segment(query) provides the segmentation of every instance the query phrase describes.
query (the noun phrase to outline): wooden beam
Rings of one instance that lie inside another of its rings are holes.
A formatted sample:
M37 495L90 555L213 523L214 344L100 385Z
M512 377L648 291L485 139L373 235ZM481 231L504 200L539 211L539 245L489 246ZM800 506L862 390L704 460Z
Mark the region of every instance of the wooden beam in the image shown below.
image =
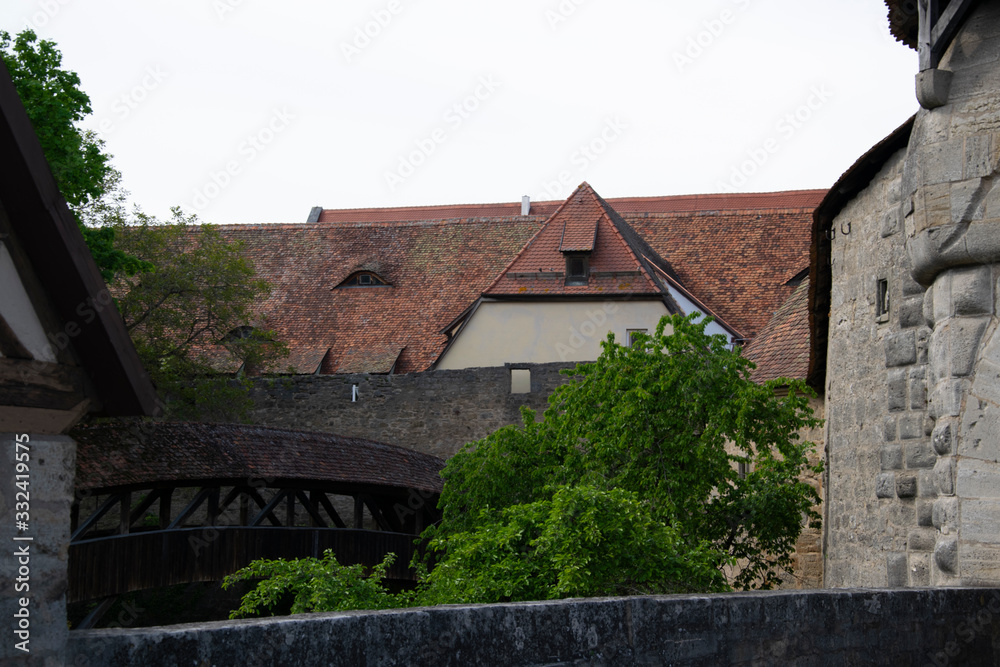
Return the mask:
M123 494L111 494L98 509L85 520L71 535L71 542L78 540L81 537L93 526L117 503L121 500Z
M266 517L270 516L272 521L281 527L281 523L274 516L273 511L290 492L283 490L277 492L275 495L248 524L250 526L259 526Z
M318 499L320 503L327 512L335 526L339 528L346 528L346 524L339 515L327 497L326 493L318 491L316 492L310 492Z
M73 367L33 360L0 358L0 405L30 408L65 410L72 409L88 398L86 390L86 380L81 370Z
M251 487L247 493L257 504L262 509L266 508L268 503L265 502L257 489ZM273 512L269 511L267 513L267 517L274 526L280 526L282 525ZM247 526L252 525L248 520L242 523Z
M959 28L974 4L975 0L951 0L942 11L940 0L918 0L919 29L918 36L919 70L924 71L936 68Z
M303 491L296 491L295 493L303 507L311 517L314 526L321 527L327 527L327 523L320 515L312 497L307 497ZM309 496L313 496L312 492Z
M209 495L210 488L202 488L195 496L192 500L178 515L168 526L167 529L174 529L182 526L184 521L193 514Z
M154 489L143 499L135 509L131 511L129 518L129 526L135 524L145 513L160 496L163 490L161 489Z
M159 527L161 530L167 528L170 524L171 504L174 488L170 488L161 492L160 498L159 519Z

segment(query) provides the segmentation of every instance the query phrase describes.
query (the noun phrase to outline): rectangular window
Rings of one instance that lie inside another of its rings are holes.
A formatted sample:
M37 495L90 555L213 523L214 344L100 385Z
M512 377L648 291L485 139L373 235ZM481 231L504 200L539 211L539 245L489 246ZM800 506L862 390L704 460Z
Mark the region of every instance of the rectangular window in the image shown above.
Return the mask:
M511 369L511 393L516 394L531 393L531 384L530 369Z
M587 285L589 277L589 258L585 255L566 255L566 285Z
M626 334L627 344L629 347L633 347L637 344L636 334L647 334L648 330L644 328L642 329L627 329Z
M887 279L879 279L877 283L876 308L876 316L877 322L888 322L890 306L888 283Z

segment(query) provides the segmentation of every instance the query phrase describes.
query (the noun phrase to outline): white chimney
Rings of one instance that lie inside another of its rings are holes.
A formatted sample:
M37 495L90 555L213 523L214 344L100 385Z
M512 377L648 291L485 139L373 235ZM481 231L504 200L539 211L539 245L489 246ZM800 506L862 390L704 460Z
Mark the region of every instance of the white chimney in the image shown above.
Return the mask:
M530 211L530 198L527 194L522 197L521 211L521 215L525 216L529 215Z

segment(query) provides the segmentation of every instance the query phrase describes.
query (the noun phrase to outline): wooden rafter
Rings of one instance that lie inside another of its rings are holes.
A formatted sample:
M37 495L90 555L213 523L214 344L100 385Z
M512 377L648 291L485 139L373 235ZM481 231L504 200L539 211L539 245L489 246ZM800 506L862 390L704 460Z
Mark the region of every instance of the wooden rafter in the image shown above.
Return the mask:
M924 71L936 68L952 39L971 8L975 4L975 0L951 0L943 10L943 0L918 0L919 24L918 42L919 46L919 70Z

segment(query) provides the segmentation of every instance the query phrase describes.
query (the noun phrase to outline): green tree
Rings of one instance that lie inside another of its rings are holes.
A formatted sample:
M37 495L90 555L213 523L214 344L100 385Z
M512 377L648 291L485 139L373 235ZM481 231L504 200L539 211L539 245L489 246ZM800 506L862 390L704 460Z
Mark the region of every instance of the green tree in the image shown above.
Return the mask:
M465 447L445 465L441 522L423 533L426 550L420 584L412 597L391 599L398 604L480 603L585 596L772 588L787 567L804 519L818 526L818 492L801 478L810 467L808 460L812 445L799 439L798 431L820 425L807 404L812 393L801 381L782 379L758 386L748 378L753 363L728 348L724 337L705 334L707 322L677 316L662 319L653 336L641 336L634 347L619 346L610 334L599 359L567 372L573 379L553 392L541 422L524 409L522 427L509 426ZM336 576L334 567L316 576Z
M462 601L477 602L497 600L496 591L506 584L512 599L526 599L509 578L475 559L492 555L490 541L479 539L487 532L503 531L517 525L525 557L538 567L530 572L536 595L772 587L791 564L791 554L805 518L815 524L820 518L813 507L820 501L814 488L800 478L808 468L809 443L800 441L797 432L820 422L813 418L807 402L812 393L802 382L782 378L761 386L748 379L753 363L727 347L724 337L705 334L706 323L679 316L663 319L653 336L642 336L634 347L616 345L611 334L595 364L582 364L572 371L573 381L556 389L542 421L535 424L534 413L525 411L523 428L508 427L467 446L447 463L440 525L428 530L431 556L439 562L427 578L431 588L452 586L444 579L481 582L476 587L494 593L471 595ZM628 562L629 547L636 547L625 535L656 535L653 525L666 531L657 543L631 549L635 570L616 561ZM552 530L588 530L592 541L566 541L562 549L548 536ZM538 507L544 511L525 524L527 508ZM739 463L748 465L750 473L739 474ZM788 392L779 396L774 390L787 384ZM573 588L573 581L586 582L586 589ZM676 566L673 571L663 569L665 561Z
M164 224L139 212L127 217L120 208L114 214L115 248L142 261L147 268L134 274L119 271L110 282L120 312L144 366L159 390L165 395L171 418L226 421L246 419L250 405L248 376L269 370L288 354L288 349L266 325L258 307L270 294L270 284L258 276L241 243L228 241L212 225L205 225L175 208L171 224ZM245 372L233 377L240 368Z
M0 30L0 55L8 71L41 145L61 193L75 215L86 242L105 280L109 280L115 272L135 272L146 267L138 260L115 248L113 228L84 225L85 211L118 186L120 175L110 164L110 157L104 150L104 143L91 131L83 130L78 124L92 112L90 97L80 89L80 79L76 73L62 69L62 55L53 42L39 39L33 31L26 29L13 38L6 32Z

